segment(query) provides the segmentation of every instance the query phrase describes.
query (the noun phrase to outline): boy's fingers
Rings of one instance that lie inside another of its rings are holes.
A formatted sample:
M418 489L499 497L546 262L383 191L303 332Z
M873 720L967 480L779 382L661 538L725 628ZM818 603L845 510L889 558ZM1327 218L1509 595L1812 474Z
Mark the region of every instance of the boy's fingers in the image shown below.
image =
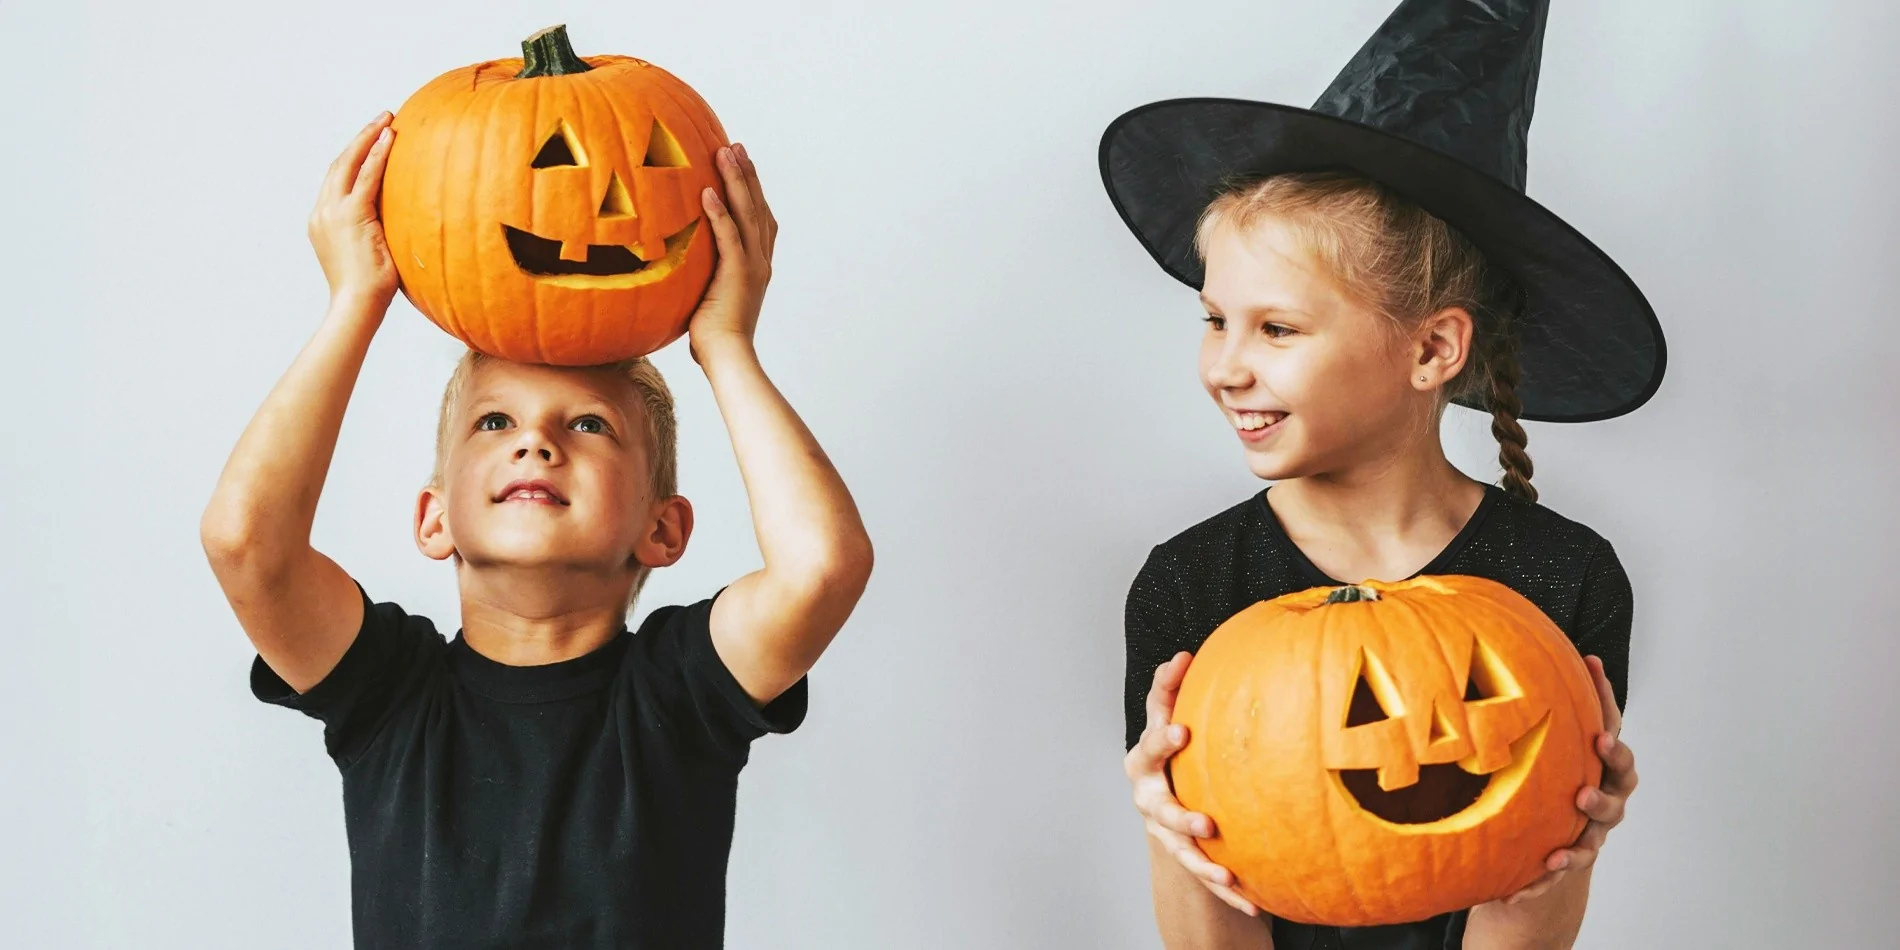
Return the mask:
M1213 833L1212 820L1203 815L1190 811L1180 804L1165 786L1165 782L1155 779L1145 780L1137 793L1137 807L1148 819L1177 834L1191 838L1211 837Z
M1586 790L1581 797L1584 802L1580 809L1595 822L1608 826L1613 826L1621 822L1625 812L1625 801L1620 795L1606 794L1601 790Z
M740 166L737 157L730 148L723 148L718 155L717 163L726 185L727 198L731 211L731 215L737 223L743 246L748 249L757 246L757 222L753 199L743 170Z
M323 187L323 196L332 199L338 199L346 195L364 158L375 143L381 129L390 119L389 114L385 112L380 114L361 130L332 164L326 176Z
M714 230L716 245L720 258L719 269L742 267L744 248L738 229L726 206L714 189L707 187L702 194L702 202Z
M758 219L759 233L763 253L769 258L777 225L764 194L756 164L752 161L743 144L736 144L733 151L741 164Z
M379 193L389 153L393 143L393 130L385 127L378 134L360 167L350 191L350 197L366 202L370 207L374 207Z

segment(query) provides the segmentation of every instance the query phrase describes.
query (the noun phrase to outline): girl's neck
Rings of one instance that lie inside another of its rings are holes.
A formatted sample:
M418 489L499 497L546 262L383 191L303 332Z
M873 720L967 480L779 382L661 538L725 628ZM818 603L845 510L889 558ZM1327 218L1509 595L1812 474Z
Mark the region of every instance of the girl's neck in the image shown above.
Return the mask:
M1327 576L1350 582L1372 579L1395 581L1414 574L1430 563L1459 533L1483 500L1487 488L1454 468L1439 450L1390 459L1351 471L1290 479L1276 483L1268 495L1269 505L1293 543Z

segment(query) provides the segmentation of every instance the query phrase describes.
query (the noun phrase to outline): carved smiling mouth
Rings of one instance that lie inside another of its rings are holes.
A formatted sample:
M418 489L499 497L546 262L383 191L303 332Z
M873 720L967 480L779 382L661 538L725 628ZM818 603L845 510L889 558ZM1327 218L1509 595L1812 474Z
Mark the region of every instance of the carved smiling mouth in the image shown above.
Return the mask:
M699 222L697 218L665 240L666 253L657 260L643 260L630 245L588 245L585 259L581 261L564 260L561 256L562 242L546 238L506 225L502 226L511 255L519 268L539 281L576 289L610 289L632 287L661 280L672 273L683 262Z

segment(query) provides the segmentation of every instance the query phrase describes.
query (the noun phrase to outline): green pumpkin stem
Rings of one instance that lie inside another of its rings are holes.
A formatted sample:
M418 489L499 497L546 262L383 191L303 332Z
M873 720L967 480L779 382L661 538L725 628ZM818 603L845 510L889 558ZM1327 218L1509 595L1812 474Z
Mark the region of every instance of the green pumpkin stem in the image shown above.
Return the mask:
M1349 603L1365 601L1376 601L1380 599L1378 592L1372 588L1355 585L1351 585L1334 589L1326 599L1325 604Z
M581 73L593 68L575 54L563 23L539 31L522 41L524 68L514 77L520 79Z

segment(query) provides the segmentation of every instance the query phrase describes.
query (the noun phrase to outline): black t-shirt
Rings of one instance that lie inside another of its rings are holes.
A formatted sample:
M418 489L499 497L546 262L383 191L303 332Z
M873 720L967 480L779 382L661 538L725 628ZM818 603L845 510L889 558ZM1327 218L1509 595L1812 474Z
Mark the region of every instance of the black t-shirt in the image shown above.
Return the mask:
M761 710L717 657L708 629L711 600L654 611L635 634L625 630L588 655L542 666L514 667L483 658L459 636L447 642L429 620L366 597L363 627L332 673L300 696L258 659L252 667L252 690L259 699L301 711L323 722L326 747L341 771L351 865L354 942L360 948L706 948L722 946L726 868L733 829L737 780L754 738L795 729L807 711L805 679Z
M1132 749L1146 724L1145 704L1155 669L1179 651L1195 652L1218 625L1253 603L1318 586L1343 586L1319 570L1287 537L1263 492L1155 547L1131 586L1126 604L1125 744ZM1503 583L1542 609L1585 655L1600 656L1620 708L1625 702L1633 591L1612 546L1595 532L1540 505L1516 498L1490 485L1480 506L1458 535L1420 574L1479 576ZM1317 927L1272 919L1275 950L1454 950L1462 945L1466 913L1461 911L1418 923L1368 928Z

